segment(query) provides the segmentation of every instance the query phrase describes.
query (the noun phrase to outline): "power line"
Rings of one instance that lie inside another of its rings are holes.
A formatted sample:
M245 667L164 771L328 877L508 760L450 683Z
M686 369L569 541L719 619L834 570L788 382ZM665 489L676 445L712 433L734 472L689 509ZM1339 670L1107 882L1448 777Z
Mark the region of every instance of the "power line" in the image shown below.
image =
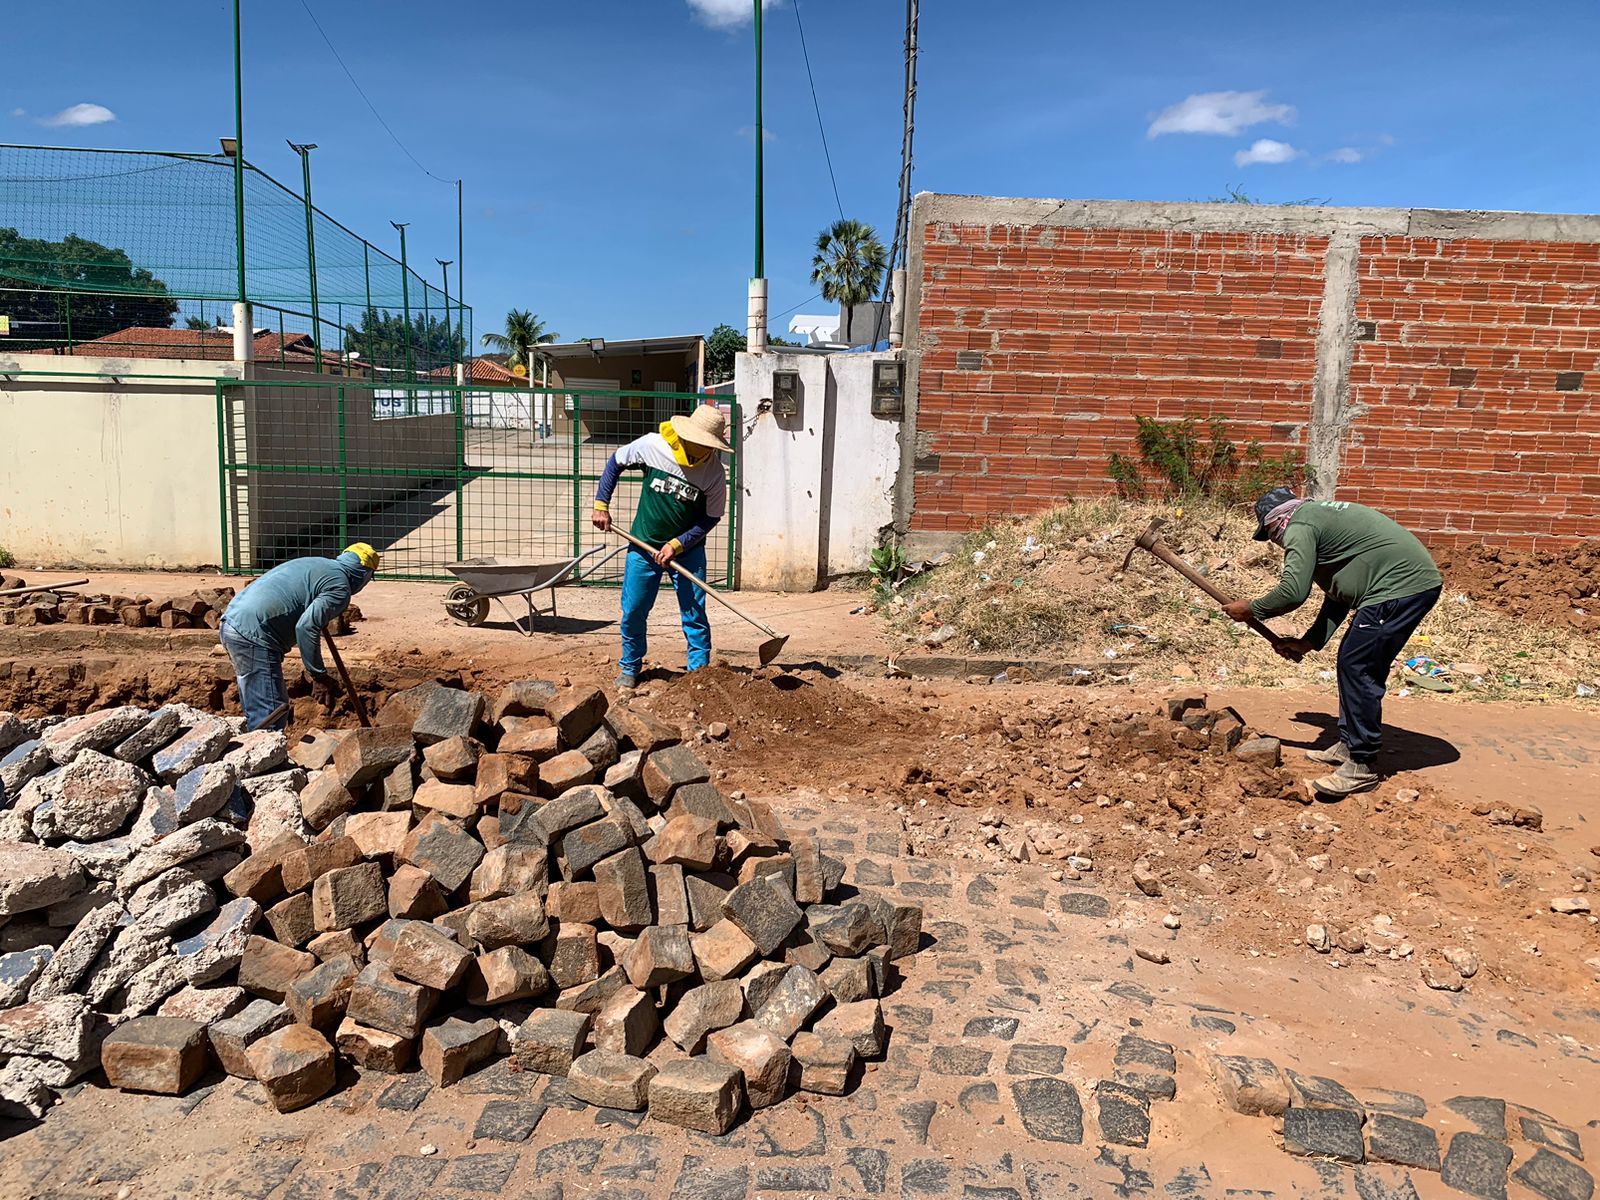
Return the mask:
M439 182L453 184L458 181L441 178L429 171L403 143L378 111L340 55L333 42L329 39L306 0L300 0L301 5L319 34L355 89L379 123L402 151L424 174Z
M775 318L784 316L794 312L800 308L814 300L822 298L820 293L819 293L785 310L770 315Z
M810 62L801 17L799 0L794 0L793 9L795 13L802 51L816 114L822 146L840 218L845 219L832 164Z

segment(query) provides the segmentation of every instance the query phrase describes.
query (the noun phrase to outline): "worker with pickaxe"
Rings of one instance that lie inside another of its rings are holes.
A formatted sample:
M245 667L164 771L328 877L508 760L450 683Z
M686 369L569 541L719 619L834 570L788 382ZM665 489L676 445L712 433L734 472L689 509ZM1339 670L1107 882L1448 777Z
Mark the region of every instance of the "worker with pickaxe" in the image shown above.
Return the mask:
M1326 798L1336 799L1375 788L1379 781L1376 765L1381 745L1381 709L1388 672L1407 640L1437 601L1444 581L1427 550L1415 536L1381 512L1351 502L1303 500L1285 486L1268 492L1255 503L1256 541L1273 540L1286 551L1280 583L1271 592L1255 600L1236 599L1223 605L1224 614L1238 622L1262 622L1297 609L1308 599L1313 582L1325 592L1316 620L1301 638L1274 639L1275 651L1296 663L1307 653L1324 647L1350 612L1355 613L1338 652L1339 742L1330 748L1308 751L1311 760L1336 766L1335 772L1312 781L1312 788Z
M332 559L316 556L294 559L272 568L246 586L228 605L219 627L220 638L234 668L240 692L240 703L250 728L284 729L287 725L287 694L282 664L290 648L298 647L304 671L318 699L330 708L339 691L324 666L320 648L325 628L347 609L353 596L371 581L380 564L380 556L368 543L355 543Z

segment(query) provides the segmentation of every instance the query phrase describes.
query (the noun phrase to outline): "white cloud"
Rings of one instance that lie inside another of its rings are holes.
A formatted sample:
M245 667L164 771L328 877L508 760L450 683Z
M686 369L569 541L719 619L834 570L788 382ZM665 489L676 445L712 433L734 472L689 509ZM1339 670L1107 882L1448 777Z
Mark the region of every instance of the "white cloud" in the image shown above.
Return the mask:
M1159 113L1148 128L1147 137L1152 138L1171 133L1234 135L1255 125L1268 122L1286 124L1294 120L1297 111L1291 105L1267 103L1265 90L1249 92L1231 91L1195 94Z
M14 118L20 118L26 116L26 110L20 107L12 109L10 115Z
M688 0L689 6L700 20L713 28L728 29L749 23L753 20L753 5L750 0ZM762 0L763 9L772 7L778 0Z
M1236 165L1242 167L1254 164L1279 164L1286 163L1299 157L1304 153L1287 143L1271 139L1257 139L1248 149L1236 152L1234 159Z
M71 106L49 117L39 119L41 124L51 127L86 127L116 121L116 116L112 111L102 105L91 103L79 103Z
M1362 161L1365 156L1364 151L1351 147L1343 147L1330 152L1326 157L1328 161L1344 164L1353 164Z
M737 132L738 136L745 141L754 143L754 126L740 126ZM778 140L777 135L770 126L763 125L762 134L763 144L769 144Z

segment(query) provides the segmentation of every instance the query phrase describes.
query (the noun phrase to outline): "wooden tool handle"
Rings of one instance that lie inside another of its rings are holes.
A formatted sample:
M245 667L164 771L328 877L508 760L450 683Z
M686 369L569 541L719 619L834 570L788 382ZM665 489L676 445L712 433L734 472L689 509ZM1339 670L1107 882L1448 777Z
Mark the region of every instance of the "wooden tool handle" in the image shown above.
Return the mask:
M745 613L723 597L698 577L674 561L669 561L667 566L680 575L698 585L703 592L745 621L773 637L780 636L772 629ZM653 556L657 549L613 524L609 529L646 554Z
M1160 541L1147 548L1150 552L1214 599L1223 604L1229 603L1233 599L1197 572ZM1286 640L1252 616L1243 623L1274 645Z
M370 727L371 723L366 713L365 708L357 692L329 630L324 627L323 634L324 640L332 657L346 693L356 713L359 723L363 727Z

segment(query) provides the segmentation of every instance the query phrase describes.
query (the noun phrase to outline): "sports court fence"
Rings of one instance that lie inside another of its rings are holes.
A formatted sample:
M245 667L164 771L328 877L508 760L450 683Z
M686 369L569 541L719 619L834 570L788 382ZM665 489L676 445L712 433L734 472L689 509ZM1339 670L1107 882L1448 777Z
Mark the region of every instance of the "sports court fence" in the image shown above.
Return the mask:
M239 298L239 243L233 159L224 155L78 149L0 144L0 349L78 355L231 358L232 303ZM473 343L472 311L441 277L433 282L330 217L266 173L245 164L243 269L246 295L255 306L256 348L259 360L316 369L320 365L375 378L447 376Z

